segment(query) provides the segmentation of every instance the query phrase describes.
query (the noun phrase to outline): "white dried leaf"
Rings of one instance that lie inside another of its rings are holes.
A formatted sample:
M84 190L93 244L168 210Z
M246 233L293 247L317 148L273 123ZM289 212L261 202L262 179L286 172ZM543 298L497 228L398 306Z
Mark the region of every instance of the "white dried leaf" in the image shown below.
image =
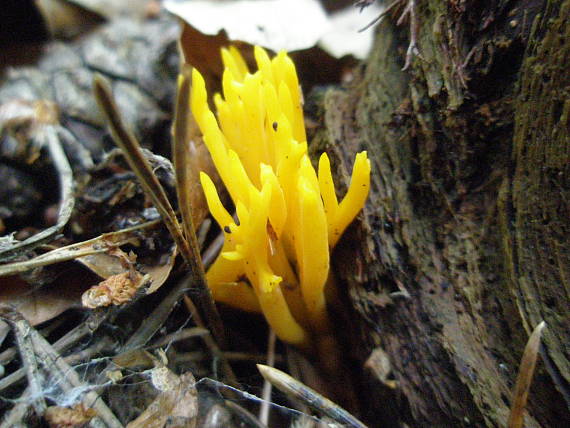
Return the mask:
M217 35L221 30L225 30L230 40L244 41L254 45L259 45L276 51L283 50L292 51L304 49L315 46L321 37L330 30L330 22L320 3L316 0L220 0L216 1L196 0L189 1L179 0L166 0L163 5L167 10L182 19L202 33L208 35Z
M205 35L213 36L225 29L229 40L246 42L252 45L259 45L275 51L283 50L292 51L306 49L318 45L336 59L350 54L359 59L365 59L371 48L374 36L373 28L360 31L381 14L384 8L376 2L360 10L352 5L327 15L318 0L166 0L163 5L168 11L177 16Z
M365 26L371 22L381 14L384 8L376 2L360 11L354 7L348 7L335 12L329 16L330 24L330 30L322 36L318 44L325 51L335 58L340 58L346 55L352 55L359 59L365 59L372 46L375 31L371 28L361 31Z

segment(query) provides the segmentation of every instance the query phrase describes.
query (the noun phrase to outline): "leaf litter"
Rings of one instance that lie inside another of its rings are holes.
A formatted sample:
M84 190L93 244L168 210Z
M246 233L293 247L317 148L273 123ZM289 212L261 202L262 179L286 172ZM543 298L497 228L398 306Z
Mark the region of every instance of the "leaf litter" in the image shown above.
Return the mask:
M306 408L284 398L257 398L231 380L225 368L226 380L220 383L210 366L212 355L214 364L235 364L245 371L240 377L252 375L252 363L266 361L258 352L259 347L247 337L252 327L263 332L258 319L240 315L240 323L224 325L230 335L232 353L218 346L209 328L183 335L190 320L184 309L176 304L189 292L185 300L195 323L209 325L207 311L194 307L191 298L205 299L205 291L195 290L195 280L184 275L184 267L175 262L176 251L188 251L176 246L160 222L149 193L144 191L121 155L107 149L91 151L75 143L78 130L90 129L88 135L109 138L100 132L100 118L75 124L71 135L66 128L73 101L61 105L64 120L57 136L68 157L73 150L88 163L69 163L75 179L71 215L57 221L59 234L39 243L0 266L4 279L32 282L33 292L25 291L24 296L41 292L49 285L71 311L35 318L24 311L21 303L10 299L3 300L3 317L12 327L18 346L5 348L12 342L5 340L0 363L15 365L17 370L0 380L0 390L3 397L15 403L3 421L21 421L34 409L37 417L45 416L53 425L89 423L93 426L122 426L131 419L130 426L199 426L220 419L232 422L223 426L251 425L260 426L259 420L248 412L252 404L263 403L274 411L270 417L286 427L288 419L307 419L317 424L320 419L309 416ZM78 289L83 293L87 290L115 304L90 311L81 308L79 295L68 296L69 284L61 281L62 273L80 270L86 267L89 273ZM168 200L174 201L176 179L169 161L151 152L143 151L142 159L152 165ZM207 213L199 187L195 186L180 200L191 198L193 228L188 228L188 213L182 215L187 221L177 228L185 240L198 241L190 236L202 223ZM190 171L213 168L192 122L185 125L186 140L191 139L191 152L180 152L191 165ZM312 48L320 40L324 40L325 28L333 21L324 13L326 24L313 27L320 32L319 37L307 37L307 29L299 31L300 38L313 40L303 48ZM181 45L196 44L197 39L210 37L186 25ZM212 241L215 231L208 232L203 233L212 247L204 253L206 266L219 249L219 240ZM296 41L285 35L270 37L268 47L278 49ZM218 57L218 48L208 43L205 57L191 60L197 66L204 66L212 56ZM231 41L247 49L251 40L234 40L216 31L215 40L221 45ZM149 357L132 359L130 363L112 358L129 352L147 353ZM331 401L326 409L317 406L317 414L346 414ZM3 240L4 248L10 250L21 242L10 232ZM281 345L272 351L277 363L284 364L286 351ZM119 393L125 399L123 408L110 399ZM21 353L25 370L20 369L14 359L17 352ZM165 348L164 354L152 351L154 342ZM35 297L35 305L53 305L40 297ZM224 318L235 319L237 314L224 310ZM160 339L167 331L172 336L166 344ZM114 94L121 85L111 80ZM96 43L97 32L88 41L79 43ZM348 53L341 50L332 56L343 56ZM56 327L47 330L42 327L51 323ZM91 76L96 62L92 61L89 70ZM47 159L48 169L57 162ZM158 87L145 79L146 87ZM74 329L60 326L78 323ZM129 290L127 295L119 291L126 286ZM190 252L193 261L201 258ZM17 310L6 308L6 304L15 306ZM205 322L198 321L206 313ZM140 133L136 122L135 134Z

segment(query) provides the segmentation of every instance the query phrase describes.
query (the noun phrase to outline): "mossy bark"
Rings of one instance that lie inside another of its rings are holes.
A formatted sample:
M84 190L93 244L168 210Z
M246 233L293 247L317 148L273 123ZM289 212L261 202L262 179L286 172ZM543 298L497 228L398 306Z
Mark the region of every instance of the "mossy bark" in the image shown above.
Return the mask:
M350 349L366 388L365 401L369 422L382 426L505 426L520 358L530 332L543 319L547 324L541 358L530 394L526 427L558 426L568 418L570 369L568 345L570 280L570 100L570 22L570 1L460 2L417 1L419 59L415 58L410 69L402 72L410 27L394 25L398 16L385 20L376 30L376 43L368 60L349 87L325 92L322 129L314 139L313 149L330 151L339 176L347 177L356 151L368 150L373 166L372 194L364 214L348 232L335 252L336 265L354 308L353 329L361 333Z

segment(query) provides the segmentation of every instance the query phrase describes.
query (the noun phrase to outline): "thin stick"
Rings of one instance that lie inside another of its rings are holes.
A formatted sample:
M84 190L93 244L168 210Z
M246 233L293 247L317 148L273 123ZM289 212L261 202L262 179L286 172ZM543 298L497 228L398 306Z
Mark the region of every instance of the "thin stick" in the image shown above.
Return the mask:
M92 334L98 327L101 323L105 321L110 313L110 311L106 311L104 312L92 312L91 316L84 322L59 339L53 344L53 348L58 352L63 352L69 347L85 337ZM8 387L24 378L26 374L25 369L21 368L11 374L0 379L0 391Z
M202 337L205 343L212 353L215 358L218 359L223 372L226 378L226 382L230 385L234 387L239 388L240 386L234 373L228 361L223 354L217 343L213 340L211 335L204 335ZM196 317L200 317L199 313L195 309L193 301L186 295L184 297L184 301L187 307L192 314ZM202 322L199 318L195 319L197 325Z
M57 379L57 384L62 390L67 392L77 388L84 388L87 390L88 385L82 382L78 374L61 356L43 336L39 333L16 311L11 308L4 306L0 308L0 316L14 325L14 327L18 333L24 332L30 344L33 357L38 357L37 361L43 366L43 370L51 374L52 379ZM90 389L83 397L83 403L88 407L93 407L101 421L96 426L104 426L108 428L122 428L122 425L96 392ZM43 409L35 407L36 412L39 416L43 415L45 408L45 403L41 389L41 385L37 385L30 379L29 396L37 402L39 400L43 401ZM24 352L22 356L24 359Z
M267 362L267 354L263 353L256 354L236 351L226 351L222 353L228 361L236 361L252 363L263 363ZM171 361L177 363L202 361L207 360L208 356L207 352L199 351L191 351L189 352L178 352L175 357L171 358ZM276 354L275 359L276 363L285 363L285 358L280 354ZM151 345L146 349L152 349L155 345Z
M262 403L260 409L258 418L263 425L268 426L269 418L270 405L272 390L272 384L265 379L262 392ZM273 329L270 329L268 338L267 365L274 368L275 362L275 353L276 335Z
M114 232L105 233L95 238L61 247L40 255L29 260L0 265L0 276L15 275L36 268L79 258L90 255L103 253L109 251L109 247L118 247L131 242L136 235L133 233L141 229L154 226L158 224L159 220L152 221Z
M38 332L34 330L33 338L32 339L39 355L44 362L44 368L57 375L61 388L67 392L79 388L86 388L89 386L83 382L74 368L69 365ZM95 410L98 419L104 422L97 425L109 428L122 428L123 426L99 395L93 390L88 390L83 397L82 401L85 407L91 407Z
M205 275L194 234L194 242L188 243L183 234L179 223L165 192L143 154L140 145L133 135L129 132L124 124L112 97L109 85L102 76L95 75L94 82L94 91L95 97L109 125L115 143L121 148L128 163L139 179L143 188L161 215L165 224L184 258L190 267L192 284L198 288L197 298L201 309L205 315L212 334L220 345L224 346L226 342L222 322L205 279Z
M361 422L347 411L333 402L302 383L283 372L277 369L265 365L257 364L258 369L263 377L280 390L295 399L302 401L315 410L348 427L357 428L366 428L366 425Z
M203 262L205 266L210 266L213 262L215 258L219 253L222 247L224 242L224 237L222 232L212 242L208 248L204 251L203 258Z
M408 0L408 4L405 10L402 15L398 21L398 26L406 14L410 14L410 42L406 53L406 57L405 64L401 71L407 70L411 65L413 56L418 56L418 58L423 59L421 55L417 46L418 29L419 25L416 15L416 0Z
M26 321L18 312L7 307L2 307L0 315L3 319L11 324L14 331L18 348L28 380L32 405L37 415L42 416L47 406L42 391L43 377L39 371L35 352L30 333L31 326Z

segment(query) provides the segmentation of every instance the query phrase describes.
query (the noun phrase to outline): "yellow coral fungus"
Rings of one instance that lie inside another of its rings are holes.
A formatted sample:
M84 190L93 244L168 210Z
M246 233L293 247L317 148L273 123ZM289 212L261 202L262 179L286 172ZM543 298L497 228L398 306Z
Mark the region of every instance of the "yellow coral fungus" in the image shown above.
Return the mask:
M254 52L259 71L251 74L236 48L222 49L222 58L225 68L222 82L223 94L216 94L213 98L218 118L209 109L204 79L197 70L193 71L191 108L216 167L236 207L237 221L223 207L214 184L206 174L201 173L201 181L211 213L225 233L225 242L221 253L207 273L207 279L215 300L246 311L261 312L279 337L288 343L307 348L311 346L310 335L328 331L328 320L324 290L329 274L330 252L346 228L362 208L368 195L370 182L370 164L365 151L357 154L349 189L342 201L338 203L327 154L321 156L317 174L308 157L302 107L302 97L294 64L285 52L281 52L271 59L263 48L256 47Z

